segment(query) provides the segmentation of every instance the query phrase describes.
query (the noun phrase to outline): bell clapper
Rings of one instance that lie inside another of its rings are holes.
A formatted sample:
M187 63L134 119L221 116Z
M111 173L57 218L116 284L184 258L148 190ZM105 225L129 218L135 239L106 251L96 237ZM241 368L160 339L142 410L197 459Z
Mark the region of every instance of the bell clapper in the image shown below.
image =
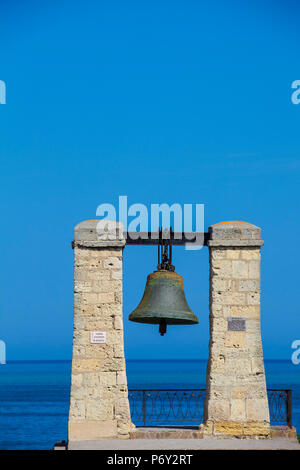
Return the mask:
M165 319L163 319L160 321L159 328L159 332L162 337L166 332L167 330L167 324Z

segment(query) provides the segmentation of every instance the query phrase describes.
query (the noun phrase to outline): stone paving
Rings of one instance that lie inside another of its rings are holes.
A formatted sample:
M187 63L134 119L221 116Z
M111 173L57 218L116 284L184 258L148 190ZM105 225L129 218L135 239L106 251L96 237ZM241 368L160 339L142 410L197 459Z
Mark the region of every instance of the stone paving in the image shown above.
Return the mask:
M286 438L262 439L223 439L207 438L205 439L135 439L133 440L111 439L92 441L80 441L74 442L69 446L69 450L156 450L244 450L300 450L300 445L296 439Z

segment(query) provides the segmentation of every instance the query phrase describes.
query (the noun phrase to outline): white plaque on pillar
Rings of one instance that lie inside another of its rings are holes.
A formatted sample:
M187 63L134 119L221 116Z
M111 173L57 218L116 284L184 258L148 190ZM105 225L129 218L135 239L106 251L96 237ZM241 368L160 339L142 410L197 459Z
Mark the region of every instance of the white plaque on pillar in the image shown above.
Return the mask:
M106 342L106 332L100 331L94 331L90 333L90 343L93 344L105 344Z

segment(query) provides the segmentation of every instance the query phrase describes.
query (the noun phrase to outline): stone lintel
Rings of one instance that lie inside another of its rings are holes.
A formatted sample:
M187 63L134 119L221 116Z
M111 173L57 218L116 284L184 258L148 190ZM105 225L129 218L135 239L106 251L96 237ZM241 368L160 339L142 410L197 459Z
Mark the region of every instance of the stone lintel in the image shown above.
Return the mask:
M95 219L97 220L87 220L82 222L75 226L74 231L74 238L73 247L77 246L82 247L94 248L117 247L124 247L126 243L123 233L123 224L120 222Z

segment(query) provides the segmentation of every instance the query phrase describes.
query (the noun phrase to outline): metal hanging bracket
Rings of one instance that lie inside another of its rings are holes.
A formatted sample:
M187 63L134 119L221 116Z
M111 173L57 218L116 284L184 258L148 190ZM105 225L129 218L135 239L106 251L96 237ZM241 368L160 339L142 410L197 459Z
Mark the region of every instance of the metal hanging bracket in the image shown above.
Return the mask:
M163 231L161 227L159 230L159 234L158 255L158 262L157 269L160 270L166 270L174 272L175 271L175 267L172 263L172 237L173 231L171 226L170 230L166 230L170 233L168 238L163 238Z

